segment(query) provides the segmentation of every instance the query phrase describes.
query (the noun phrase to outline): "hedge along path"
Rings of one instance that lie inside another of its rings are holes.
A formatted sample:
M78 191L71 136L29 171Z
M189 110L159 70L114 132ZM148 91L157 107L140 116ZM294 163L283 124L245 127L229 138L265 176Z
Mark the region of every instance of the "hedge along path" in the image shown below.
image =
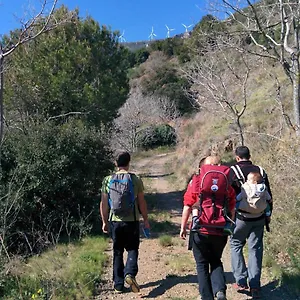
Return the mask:
M175 188L170 179L172 171L172 161L177 158L175 153L168 153L164 154L158 154L151 157L141 159L134 164L131 169L142 177L146 188L146 194L152 192L151 200L149 204L149 213L155 215L151 223L152 236L149 240L141 236L141 240L139 254L139 271L136 279L141 288L140 293L135 294L126 289L125 293L119 294L114 293L112 279L112 245L110 241L107 251L109 257L109 261L106 267L102 282L99 288L98 295L93 299L177 299L200 299L199 296L196 272L196 267L192 252L187 250L187 241L182 241L179 237L180 224L181 220L182 202L183 191ZM228 300L236 300L251 299L248 294L241 294L236 292L232 287L234 280L232 273L231 274L229 243L227 243L222 259L224 267L227 284L227 296ZM262 291L265 299L280 300L296 300L300 298L290 295L288 291L281 288L276 288L276 282L269 280L265 274L263 274L262 285ZM168 239L172 238L170 246L161 246L162 236L168 234Z

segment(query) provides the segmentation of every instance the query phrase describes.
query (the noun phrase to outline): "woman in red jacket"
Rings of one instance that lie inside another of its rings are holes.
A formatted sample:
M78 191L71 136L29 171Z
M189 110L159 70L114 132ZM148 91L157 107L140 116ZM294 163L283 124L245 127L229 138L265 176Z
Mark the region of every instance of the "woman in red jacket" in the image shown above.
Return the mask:
M184 206L182 214L182 218L180 236L182 239L186 239L187 231L186 226L193 207L198 206L202 213L202 222L200 218L199 230L193 233L192 239L192 248L197 267L197 274L199 285L199 291L203 300L213 300L215 296L219 300L226 300L226 285L223 267L221 259L224 248L227 242L228 234L224 234L225 216L221 217L220 212L224 210L217 203L219 200L214 201L214 196L212 200L208 199L208 193L204 194L204 188L201 186L199 190L195 189L196 181L200 178L202 184L207 173L215 174L216 178L212 178L211 183L211 195L218 191L218 184L226 184L226 194L222 199L226 199L226 206L229 216L234 216L235 202L235 193L233 189L228 183L227 177L230 169L228 167L220 165L220 158L217 156L209 156L204 160L204 166L200 170L201 174L197 177L197 175L191 180L184 195ZM215 222L216 218L212 217L215 213L215 207L220 217L216 222L222 222L222 226L215 226L211 224L205 224L205 222ZM202 203L199 204L199 194L202 194L202 201L211 202L210 208L206 205L202 207ZM215 171L204 172L210 168L205 165L214 165ZM221 185L219 191L221 191Z

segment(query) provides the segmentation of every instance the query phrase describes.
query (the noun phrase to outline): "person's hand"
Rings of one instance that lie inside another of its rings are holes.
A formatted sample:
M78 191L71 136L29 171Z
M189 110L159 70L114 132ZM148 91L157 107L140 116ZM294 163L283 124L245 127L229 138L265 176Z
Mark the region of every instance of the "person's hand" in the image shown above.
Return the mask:
M102 225L102 229L103 233L108 233L108 223L103 223Z
M183 229L181 229L180 232L180 238L185 240L186 238L187 232L185 228Z
M270 224L271 220L271 216L267 216L266 219L267 224Z
M150 229L150 225L148 219L146 220L144 220L144 228Z

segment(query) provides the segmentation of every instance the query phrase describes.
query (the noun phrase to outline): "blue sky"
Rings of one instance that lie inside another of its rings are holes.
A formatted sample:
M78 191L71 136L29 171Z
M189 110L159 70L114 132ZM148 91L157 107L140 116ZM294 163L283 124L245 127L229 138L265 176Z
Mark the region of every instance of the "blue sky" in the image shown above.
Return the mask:
M119 30L122 34L123 30L126 41L132 41L147 40L153 26L156 39L165 38L167 33L166 24L170 28L176 28L171 32L171 36L186 31L182 24L186 25L195 24L207 13L207 0L154 0L150 1L136 0L59 0L58 7L63 4L70 9L79 8L80 16L83 17L89 15L100 23L100 25L105 24L110 26L112 30ZM11 30L18 28L20 23L17 19L28 19L31 11L40 9L41 0L0 0L0 34L8 33Z

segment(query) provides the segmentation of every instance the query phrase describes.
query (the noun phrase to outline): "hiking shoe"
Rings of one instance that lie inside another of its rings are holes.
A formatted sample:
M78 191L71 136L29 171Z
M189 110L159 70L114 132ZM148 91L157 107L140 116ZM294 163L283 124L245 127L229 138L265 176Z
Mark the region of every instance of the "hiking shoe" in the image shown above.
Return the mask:
M238 292L244 291L249 289L248 285L243 285L236 283L235 283L232 285L234 289Z
M259 288L252 288L254 289L250 289L250 294L251 292L252 299L260 299L261 297L261 293Z
M123 293L124 289L125 288L117 286L115 287L114 288L114 292L117 294Z
M128 273L125 277L125 282L129 285L132 292L137 293L140 291L140 288L138 284L135 279L135 277L129 274Z
M217 292L216 296L217 300L226 300L227 299L224 291L220 291L218 292Z

